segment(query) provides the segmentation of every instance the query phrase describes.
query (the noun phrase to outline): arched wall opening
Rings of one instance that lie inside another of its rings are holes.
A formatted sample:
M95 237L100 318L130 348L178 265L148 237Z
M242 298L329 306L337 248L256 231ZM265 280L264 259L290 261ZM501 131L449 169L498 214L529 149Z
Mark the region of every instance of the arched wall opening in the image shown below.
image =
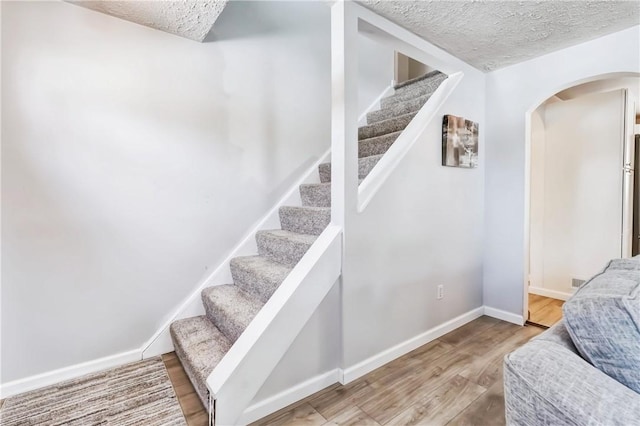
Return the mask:
M530 115L543 101L558 92L579 84L613 76L636 75L640 72L640 25L628 29L498 70L486 74L486 93L485 122L480 131L487 135L484 155L481 159L485 166L483 261L483 303L488 314L515 323L523 324L526 318L524 287L523 283L528 268L525 264L527 241L526 228L528 204L528 191L526 177L529 173Z
M596 273L612 257L630 257L632 244L634 165L634 133L635 117L640 111L640 73L606 73L565 84L549 91L542 100L537 100L525 113L524 237L523 317L528 318L532 313L528 311L530 294L566 300L582 282ZM531 318L534 322L554 321L560 318L561 312L557 304L551 303L547 308L547 318L536 317L535 309Z

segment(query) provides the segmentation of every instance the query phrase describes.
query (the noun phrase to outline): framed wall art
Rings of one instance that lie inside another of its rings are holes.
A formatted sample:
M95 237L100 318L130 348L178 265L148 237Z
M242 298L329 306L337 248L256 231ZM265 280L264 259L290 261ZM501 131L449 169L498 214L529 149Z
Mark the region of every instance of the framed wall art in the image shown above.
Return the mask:
M473 122L464 118L446 114L443 118L442 137L442 162L443 166L469 168L473 168L477 167L478 161L478 123Z

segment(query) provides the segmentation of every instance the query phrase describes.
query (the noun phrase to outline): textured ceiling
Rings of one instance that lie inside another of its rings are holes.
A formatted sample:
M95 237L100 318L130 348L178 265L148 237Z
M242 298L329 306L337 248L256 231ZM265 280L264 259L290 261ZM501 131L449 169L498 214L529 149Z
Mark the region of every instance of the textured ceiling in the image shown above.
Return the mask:
M360 4L402 26L477 68L488 71L522 61L640 24L640 0L630 1L427 1L414 1L364 0Z
M113 1L109 0L97 1L75 1L71 0L68 2L146 26L200 42L203 41L227 3L228 0L206 0L194 1L190 0L176 1Z

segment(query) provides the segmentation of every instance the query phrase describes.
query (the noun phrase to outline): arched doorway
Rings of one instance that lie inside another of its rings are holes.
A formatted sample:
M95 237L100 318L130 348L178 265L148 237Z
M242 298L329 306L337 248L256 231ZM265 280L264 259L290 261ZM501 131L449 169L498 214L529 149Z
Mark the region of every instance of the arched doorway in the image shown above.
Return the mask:
M560 90L528 111L526 120L525 235L525 264L523 316L548 327L561 318L561 300L566 300L580 284L595 274L612 258L631 256L633 211L632 198L634 170L634 127L640 89L639 78L616 75L597 78Z

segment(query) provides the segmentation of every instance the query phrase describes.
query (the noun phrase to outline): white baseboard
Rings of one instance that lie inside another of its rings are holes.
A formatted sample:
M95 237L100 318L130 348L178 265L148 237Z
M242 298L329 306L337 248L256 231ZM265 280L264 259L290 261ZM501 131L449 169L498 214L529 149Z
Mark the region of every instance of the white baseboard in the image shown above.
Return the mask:
M524 325L525 321L522 315L518 315L513 313L498 309L486 306L484 306L484 315L488 316L505 321L519 325Z
M84 375L94 373L142 359L142 353L141 349L137 349L86 362L36 375L10 382L0 385L0 399L48 386L67 380L74 379Z
M528 291L529 293L552 298L566 301L570 297L571 297L573 293L569 293L552 290L547 289L539 287L529 286Z
M341 375L341 370L336 369L314 377L293 387L252 405L245 410L240 420L239 424L249 424L281 409L338 382Z
M434 340L483 315L484 311L484 307L479 307L444 323L399 344L381 352L344 370L341 383L347 384L360 377L392 361L421 346Z
M205 314L201 299L201 292L204 288L212 286L226 284L232 281L230 269L230 262L232 258L247 255L253 255L257 253L257 245L255 241L256 232L263 229L276 229L280 227L279 216L279 208L283 205L301 205L299 186L304 183L319 183L318 167L321 163L330 161L330 150L328 150L300 177L290 189L245 235L241 240L230 252L223 262L210 274L198 283L195 288L165 320L162 325L143 346L143 359L163 354L174 350L169 330L170 324L176 320Z

